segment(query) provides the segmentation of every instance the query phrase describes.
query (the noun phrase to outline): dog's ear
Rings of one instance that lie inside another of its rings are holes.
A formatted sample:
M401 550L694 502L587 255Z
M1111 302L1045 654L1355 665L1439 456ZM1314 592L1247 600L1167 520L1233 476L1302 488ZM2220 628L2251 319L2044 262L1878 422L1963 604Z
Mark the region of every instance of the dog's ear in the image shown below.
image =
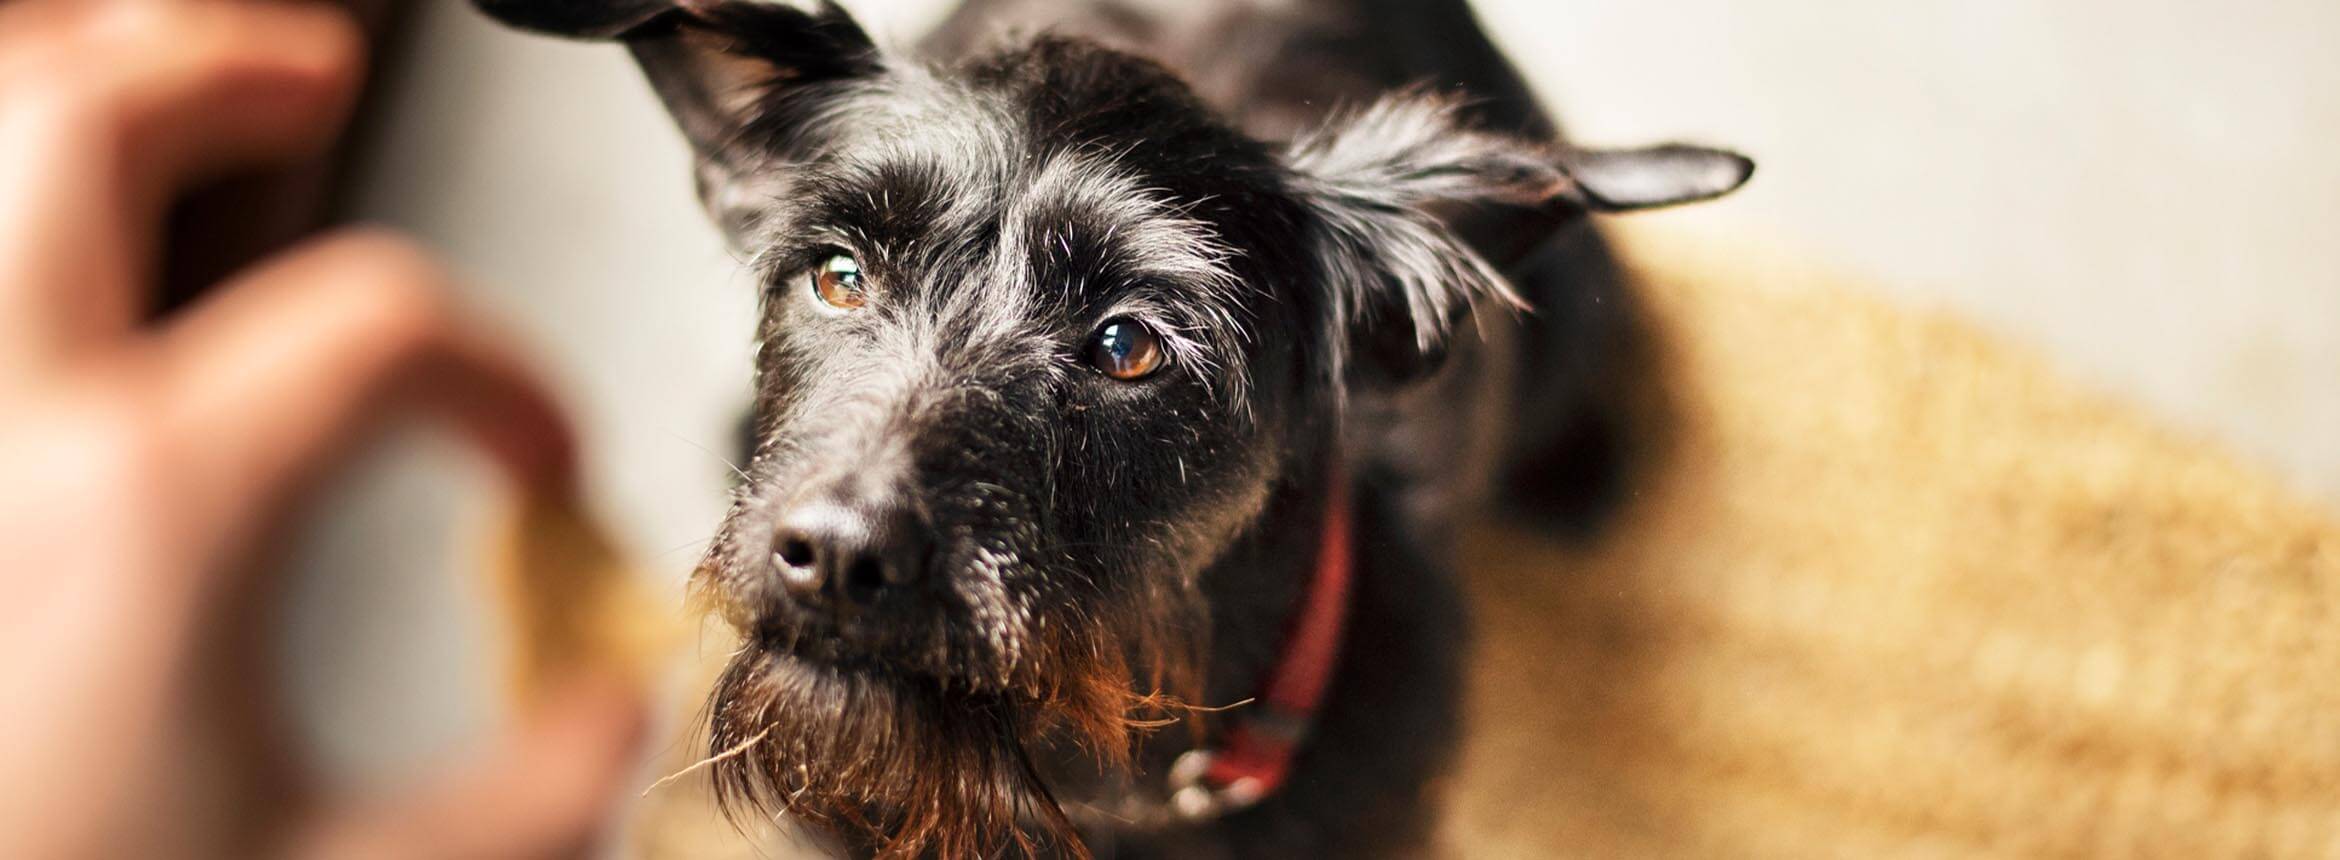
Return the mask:
M753 227L756 193L745 181L772 165L808 159L821 136L817 126L845 91L884 74L883 58L868 34L831 0L794 5L748 0L474 0L484 12L510 26L555 35L626 43L692 146L697 158L700 192L712 214L735 239Z
M1403 382L1438 367L1452 332L1481 302L1526 307L1493 265L1443 225L1440 217L1475 208L1499 208L1539 214L1513 222L1546 232L1581 214L1634 211L1711 199L1735 190L1752 175L1753 161L1731 152L1679 144L1620 150L1576 149L1470 129L1453 100L1416 91L1393 96L1294 142L1286 157L1304 202L1314 216L1313 252L1331 291L1333 354L1344 370L1376 373L1379 380Z

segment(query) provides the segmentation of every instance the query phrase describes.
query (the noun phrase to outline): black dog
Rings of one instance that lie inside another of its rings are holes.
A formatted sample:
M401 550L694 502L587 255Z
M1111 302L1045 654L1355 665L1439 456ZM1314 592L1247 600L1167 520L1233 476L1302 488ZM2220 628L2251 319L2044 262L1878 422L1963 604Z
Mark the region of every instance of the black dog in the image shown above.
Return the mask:
M698 186L712 213L764 277L754 459L697 585L747 642L713 695L711 732L721 792L736 810L785 811L835 829L862 852L964 856L998 852L1293 856L1417 855L1429 849L1437 777L1457 728L1457 668L1468 627L1451 567L1453 531L1505 474L1542 506L1587 511L1618 441L1607 423L1624 307L1606 251L1582 215L1702 200L1736 188L1752 169L1740 156L1686 146L1599 152L1565 146L1459 0L969 1L929 43L924 63L880 51L843 11L723 0L482 0L490 14L525 29L627 42L696 149ZM977 34L1036 24L1058 34L989 43Z

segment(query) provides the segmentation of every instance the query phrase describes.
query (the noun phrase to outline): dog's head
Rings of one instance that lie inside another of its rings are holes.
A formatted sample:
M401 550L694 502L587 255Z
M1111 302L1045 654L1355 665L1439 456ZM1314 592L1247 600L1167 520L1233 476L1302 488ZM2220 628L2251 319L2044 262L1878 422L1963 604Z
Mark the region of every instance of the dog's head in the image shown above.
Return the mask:
M764 284L753 462L697 584L746 641L711 706L722 789L735 801L886 832L895 850L959 853L1066 827L1025 752L1069 742L1110 763L1125 759L1136 733L1191 684L1209 608L1198 576L1257 521L1272 496L1320 468L1345 392L1419 377L1474 309L1516 303L1495 269L1439 226L1443 207L1499 206L1567 213L1660 205L1722 194L1746 178L1744 159L1689 147L1596 153L1472 132L1439 98L1400 95L1287 147L1249 139L1215 118L1173 75L1142 59L1053 38L951 68L927 68L886 55L840 10L713 0L484 0L488 12L524 28L627 41L695 148L701 195L736 247L751 256Z

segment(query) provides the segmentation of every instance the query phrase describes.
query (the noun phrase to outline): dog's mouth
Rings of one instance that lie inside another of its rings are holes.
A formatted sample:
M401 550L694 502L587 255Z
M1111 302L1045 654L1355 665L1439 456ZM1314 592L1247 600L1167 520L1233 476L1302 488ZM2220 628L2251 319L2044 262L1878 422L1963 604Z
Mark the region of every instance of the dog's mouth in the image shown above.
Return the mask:
M933 687L939 692L957 695L985 695L1005 700L1034 700L1042 698L1017 660L1018 652L1013 646L1026 638L1020 630L970 624L944 617L925 618L828 612L795 605L775 605L749 619L744 631L748 650L781 670L837 673Z
M936 656L918 660L898 652L878 652L833 622L767 622L759 625L741 658L759 661L766 672L826 675L913 688L947 698L994 703L1001 706L1039 706L1038 696L1001 681L1007 673L983 667L967 666Z
M834 715L823 715L820 720L835 727L851 720L838 719L847 712L856 716L889 715L899 721L921 721L931 714L983 715L994 720L1018 719L1047 705L1036 697L1020 691L969 683L956 674L938 673L872 655L846 645L837 637L774 633L763 635L736 656L725 683L765 701L757 717L774 716L789 703L778 700L788 698L821 704L850 700Z
M767 618L756 624L752 637L751 648L769 656L836 670L856 670L877 671L885 668L888 661L868 653L864 648L848 646L842 630L833 622L776 616Z
M782 605L749 622L745 642L716 686L709 707L708 751L723 805L743 819L783 812L885 845L880 853L925 856L988 856L1021 843L1027 848L1072 837L1072 827L1041 774L1082 753L1112 772L1126 767L1137 736L1156 727L1166 697L1140 692L1127 657L1128 632L1112 625L1035 623L1017 664L992 659L1000 653L956 646L989 628L963 626L956 637L900 635L875 641L845 620Z
M1178 686L1158 683L1160 654L1185 654L1165 643L1178 613L1078 588L1087 578L1066 574L998 541L946 554L911 601L846 605L827 595L790 594L756 550L774 541L752 530L724 538L699 583L701 597L741 635L741 644L709 700L706 753L722 805L744 821L784 813L884 846L880 854L908 856L994 856L1002 849L1071 840L1073 829L1042 775L1125 770L1140 735L1158 728ZM1072 770L1085 757L1099 765Z
M886 856L989 856L1019 842L1030 851L1039 842L1070 838L1069 826L1042 781L1030 751L1046 741L1041 705L1016 693L968 688L835 647L834 641L796 635L768 645L760 640L738 654L715 689L709 709L709 746L718 798L727 810L744 818L784 812L880 847Z

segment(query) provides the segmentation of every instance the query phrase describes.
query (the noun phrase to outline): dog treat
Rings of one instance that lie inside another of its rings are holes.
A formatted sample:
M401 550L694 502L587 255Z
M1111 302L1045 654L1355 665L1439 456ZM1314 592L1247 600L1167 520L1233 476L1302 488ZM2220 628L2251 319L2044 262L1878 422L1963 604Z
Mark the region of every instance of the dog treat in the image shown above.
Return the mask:
M567 677L582 670L610 674L645 686L657 681L656 673L683 633L682 612L662 599L601 527L572 500L531 496L515 503L497 532L489 572L508 637L506 688L516 706L536 702Z

